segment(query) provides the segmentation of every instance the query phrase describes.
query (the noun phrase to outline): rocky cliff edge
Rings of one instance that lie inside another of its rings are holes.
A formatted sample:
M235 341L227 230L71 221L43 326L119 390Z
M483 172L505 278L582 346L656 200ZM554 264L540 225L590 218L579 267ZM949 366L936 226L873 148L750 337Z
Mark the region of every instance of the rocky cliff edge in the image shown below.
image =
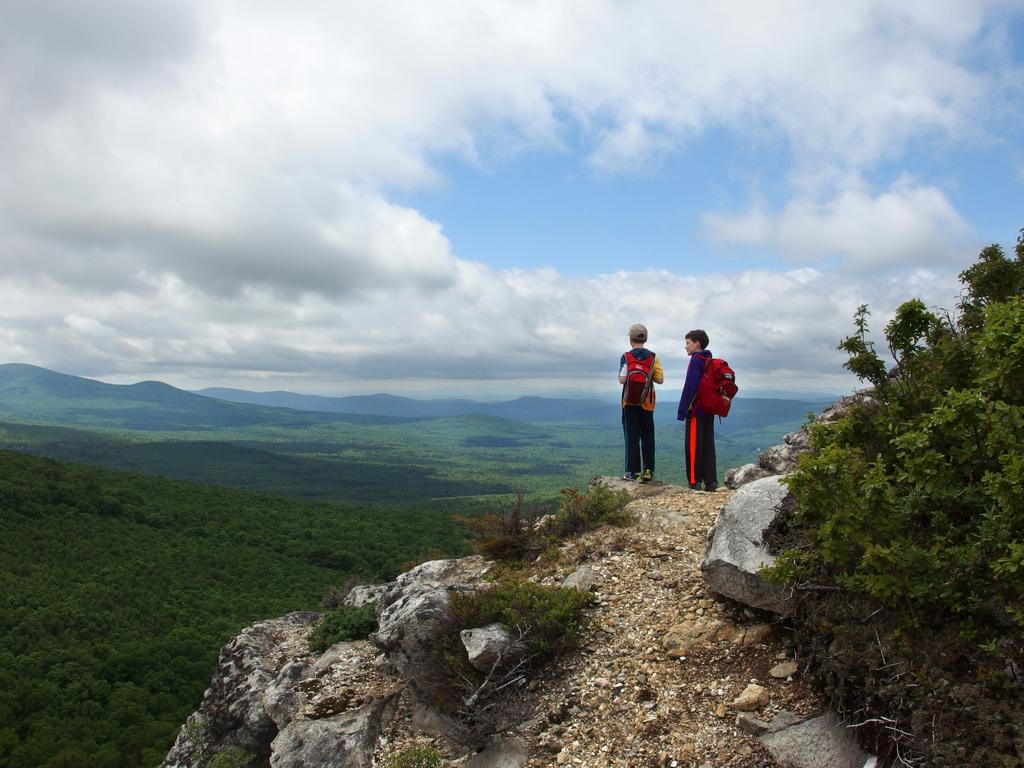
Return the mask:
M775 472L760 478L732 478L739 489L705 493L659 483L641 485L603 477L593 482L630 491L635 524L622 528L603 527L562 543L557 556L528 566L528 579L542 585L592 591L595 600L581 648L517 682L518 719L483 747L467 747L451 721L425 704L431 680L424 672L431 639L447 619L447 601L455 592L485 589L493 564L479 557L426 562L389 584L356 588L346 599L352 605L376 600L379 628L370 640L338 643L320 655L309 652L307 639L321 615L305 611L251 625L226 645L199 709L186 721L163 768L249 764L288 768L383 766L413 746L436 750L448 764L477 768L566 765L766 768L772 766L866 766L873 760L857 748L842 725L823 713L792 658L794 642L780 616L785 613L784 595L769 589L767 602L738 602L728 583L752 581L719 556L726 538L753 554L755 570L768 557L759 541L760 521L749 534L738 534L728 519L747 520L750 504L775 505L782 490ZM503 638L501 627L465 628L461 635L470 664ZM804 441L797 433L787 437L787 447Z

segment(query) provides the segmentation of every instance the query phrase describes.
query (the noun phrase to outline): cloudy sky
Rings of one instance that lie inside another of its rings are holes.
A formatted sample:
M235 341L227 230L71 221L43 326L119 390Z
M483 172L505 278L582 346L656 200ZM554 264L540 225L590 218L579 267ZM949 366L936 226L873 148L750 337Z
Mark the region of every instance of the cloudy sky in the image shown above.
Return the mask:
M684 371L683 333L696 326L708 330L713 352L730 360L746 390L850 391L836 347L858 305L868 303L879 330L897 304L914 295L939 308L955 304L958 274L988 242L1011 249L1024 219L1024 1L664 2L565 1L386 2L240 0L0 0L0 362L26 362L121 384L151 378L188 388L227 386L334 394L386 391L426 396L584 393L611 390L629 324L643 321L676 389Z

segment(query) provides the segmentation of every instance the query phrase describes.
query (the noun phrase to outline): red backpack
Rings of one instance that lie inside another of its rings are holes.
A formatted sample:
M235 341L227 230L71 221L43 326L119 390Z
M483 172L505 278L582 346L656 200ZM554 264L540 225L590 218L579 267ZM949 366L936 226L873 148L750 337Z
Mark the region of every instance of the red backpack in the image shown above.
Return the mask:
M625 353L626 365L625 381L622 392L622 400L624 404L636 406L641 405L646 401L652 386L653 366L656 357L653 353L641 360L631 351Z
M732 400L738 391L735 381L735 374L725 359L715 358L708 358L705 363L704 372L700 381L696 398L696 407L706 413L724 417L728 415Z

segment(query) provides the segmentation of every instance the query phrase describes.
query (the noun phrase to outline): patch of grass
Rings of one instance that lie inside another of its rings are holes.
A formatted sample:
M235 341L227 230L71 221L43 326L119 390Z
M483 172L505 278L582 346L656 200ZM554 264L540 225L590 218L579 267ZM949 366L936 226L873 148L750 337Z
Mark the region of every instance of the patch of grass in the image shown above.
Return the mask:
M388 758L383 764L383 768L441 768L443 761L441 754L435 749L427 747L410 747Z
M311 651L321 653L335 643L352 640L364 639L377 628L376 602L357 607L342 605L325 613L323 619L315 628L309 637L308 644Z
M240 747L234 746L229 746L215 754L210 760L208 764L208 768L247 768L252 765L255 757L253 753Z

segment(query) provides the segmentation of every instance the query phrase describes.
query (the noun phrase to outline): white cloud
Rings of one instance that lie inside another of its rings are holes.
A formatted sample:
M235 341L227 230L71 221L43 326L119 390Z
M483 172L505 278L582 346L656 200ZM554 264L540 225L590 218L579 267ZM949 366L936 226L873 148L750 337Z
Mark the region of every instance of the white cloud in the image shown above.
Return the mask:
M971 230L942 191L932 186L917 186L903 179L883 194L872 195L860 190L850 189L823 203L812 200L795 200L778 212L768 213L758 206L740 214L708 213L703 217L706 230L713 241L724 244L758 245L776 248L786 259L820 260L838 256L854 269L870 269L919 264L960 264L974 243Z
M93 0L87 4L71 0L42 0L32 3L9 2L3 5L4 23L0 27L0 106L6 115L27 119L44 118L73 104L85 103L94 96L96 87L141 93L174 79L174 69L183 58L188 58L199 43L200 30L197 23L197 4L192 0L155 0L142 4L128 0Z
M681 333L703 325L753 376L772 382L777 372L808 364L819 377L831 376L831 348L844 331L851 306L874 297L891 307L891 294L855 274L745 272L692 279L666 272L568 279L555 270L497 271L480 262L484 254L454 254L441 223L396 200L395 192L439 183L438 157L456 155L472 163L536 149L566 151L572 133L595 168L627 171L712 130L724 129L784 152L803 196L777 211L709 214L706 226L721 241L771 245L796 258L841 253L853 267L942 262L968 229L940 189L905 181L878 195L847 182L919 137L955 141L972 133L1010 79L996 81L978 66L978 44L1001 13L999 3L765 3L487 2L303 3L301 11L284 4L235 0L148 3L44 1L13 5L0 34L0 138L6 149L0 188L0 354L90 375L152 375L183 383L310 375L318 388L360 385L357 363L383 349L396 379L428 379L461 365L482 378L532 380L551 363L567 380L596 381L613 366L627 325L644 318L670 360L682 364Z
M880 330L897 304L912 295L947 306L956 293L953 274L923 270L887 281L802 269L786 274L763 271L706 275L699 279L662 272L627 273L570 279L550 269L497 271L480 264L459 262L451 284L427 291L413 285L336 300L311 292L290 299L259 289L228 298L210 295L171 276L151 281L146 290L113 294L101 305L58 284L0 280L0 295L34 297L0 311L0 356L113 380L162 379L181 386L234 385L261 388L288 387L330 393L361 391L409 391L413 380L463 394L528 392L549 394L561 390L611 391L618 357L626 347L626 328L640 320L650 328L650 346L663 357L669 376L668 391L679 384L686 363L681 341L686 331L699 326L710 332L712 350L728 358L751 389L852 387L852 381L842 376L836 343L850 332L853 312L860 303L870 303Z

